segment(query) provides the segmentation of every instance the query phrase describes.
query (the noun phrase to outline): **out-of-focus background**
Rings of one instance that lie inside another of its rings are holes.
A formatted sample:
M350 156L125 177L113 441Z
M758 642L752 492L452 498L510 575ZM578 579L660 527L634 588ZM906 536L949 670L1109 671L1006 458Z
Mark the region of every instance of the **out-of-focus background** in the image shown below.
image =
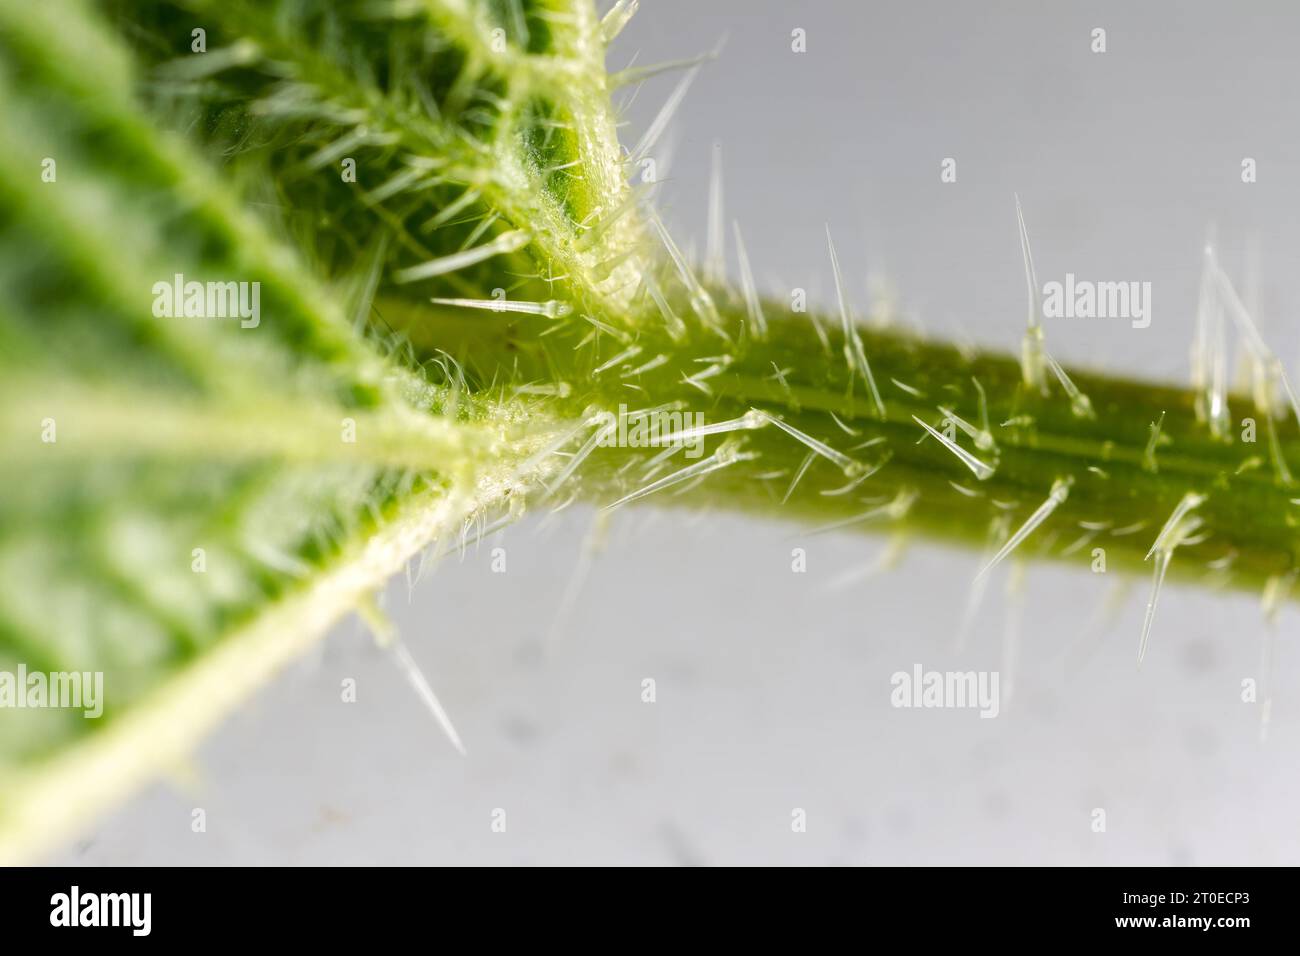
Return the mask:
M961 652L955 644L978 555L909 542L898 565L881 570L889 538L806 534L798 526L644 508L618 511L604 536L592 534L593 511L575 506L553 516L536 515L435 568L413 587L394 581L387 607L469 748L461 758L441 734L393 657L348 621L204 745L183 782L150 789L57 859L76 863L521 864L1294 864L1300 861L1300 685L1295 608L1284 608L1274 627L1271 683L1261 659L1267 630L1257 597L1171 587L1163 593L1147 659L1139 673L1135 651L1149 582L1050 566L998 571ZM1154 321L1141 331L1122 320L1056 320L1046 334L1059 360L1161 379L1185 381L1202 246L1212 222L1223 262L1242 286L1255 248L1261 328L1285 360L1300 354L1292 260L1300 249L1300 76L1294 58L1300 11L1288 3L819 2L646 0L610 56L610 69L687 57L724 44L720 58L702 69L655 154L666 221L702 253L712 144L723 144L726 220L739 219L760 286L780 298L799 286L824 305L833 293L823 227L830 222L859 312L893 284L901 310L931 333L1013 350L1024 322L1025 296L1012 195L1021 195L1041 280L1151 281ZM1000 670L1003 712L987 721L973 711L893 709L889 676L919 663L927 670ZM624 94L628 145L647 127L681 76L670 73ZM1260 704L1241 701L1244 678L1274 697L1267 741L1261 741ZM806 549L807 573L791 573L793 547ZM939 182L943 159L956 159L957 182ZM1255 159L1257 183L1242 183L1242 159ZM1106 53L1092 53L1094 28L1105 29ZM806 812L806 833L792 831L794 809ZM343 702L343 681L355 680L356 702ZM807 52L793 52L794 30L804 30ZM192 830L195 808L205 811L206 832ZM643 680L654 680L655 702L643 702Z

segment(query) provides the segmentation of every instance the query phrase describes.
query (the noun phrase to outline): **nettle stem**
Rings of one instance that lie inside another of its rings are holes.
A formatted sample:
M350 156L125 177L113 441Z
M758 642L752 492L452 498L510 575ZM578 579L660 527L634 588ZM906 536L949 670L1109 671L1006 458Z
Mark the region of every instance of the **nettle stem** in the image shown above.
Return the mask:
M545 319L496 316L386 304L384 314L403 323L417 348L426 341L462 358L472 378L510 390L535 381L563 381L569 395L550 400L553 414L596 423L596 411L623 417L616 431L628 445L645 438L652 420L659 435L673 439L663 447L611 448L609 439L596 443L579 470L583 496L604 506L707 458L717 465L696 483L693 472L643 498L656 504L737 509L795 521L811 531L826 528L904 531L995 551L1038 517L1012 551L1016 557L1050 557L1099 571L1152 569L1154 544L1171 556L1169 575L1252 589L1295 576L1297 507L1284 463L1300 454L1300 438L1293 419L1263 415L1241 395L1228 398L1241 426L1221 440L1198 417L1195 391L1059 368L1048 392L1026 386L1021 362L1009 356L969 352L890 330L852 329L846 353L844 331L801 315L768 321L764 339L750 338L746 303L725 298L718 307L720 331L693 322L675 339L648 321L638 334L593 336L579 317L563 327ZM864 381L855 336L878 388L884 416ZM691 443L705 443L701 458L687 458ZM582 453L578 437L565 452Z

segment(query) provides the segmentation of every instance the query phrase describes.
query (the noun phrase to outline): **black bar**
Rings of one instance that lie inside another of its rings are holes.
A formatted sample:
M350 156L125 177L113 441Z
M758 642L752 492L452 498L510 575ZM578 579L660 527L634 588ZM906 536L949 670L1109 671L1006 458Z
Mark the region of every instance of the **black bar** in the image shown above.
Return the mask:
M701 885L693 872L661 885L625 872L588 884L584 873L573 873L573 886L532 874L494 874L480 883L479 871L451 873L435 869L98 869L34 868L0 871L0 923L6 942L57 942L75 933L80 943L194 940L206 944L285 941L301 946L417 939L450 945L466 934L497 944L514 931L533 945L555 945L576 934L622 946L640 937L670 943L664 932L752 934L769 943L773 933L807 943L841 934L874 945L899 935L931 944L949 941L995 946L1007 942L1126 940L1136 943L1206 941L1216 946L1286 939L1293 920L1294 874L1286 869L898 869L797 875L790 886L777 885L770 874L751 885L748 870ZM114 926L57 925L70 923L74 885L78 904L77 922L117 920Z

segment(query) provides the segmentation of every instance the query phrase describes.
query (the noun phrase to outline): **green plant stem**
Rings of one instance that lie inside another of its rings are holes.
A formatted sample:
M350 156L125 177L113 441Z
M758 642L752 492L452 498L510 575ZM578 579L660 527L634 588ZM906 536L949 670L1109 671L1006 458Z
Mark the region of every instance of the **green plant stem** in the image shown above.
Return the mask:
M1297 491L1276 472L1265 416L1240 394L1228 398L1239 419L1256 419L1255 441L1218 441L1196 417L1194 391L1067 369L1070 379L1090 398L1095 418L1079 417L1058 386L1046 397L1024 387L1020 362L1006 355L972 353L886 329L860 331L887 414L880 420L859 376L849 372L840 331L828 328L825 348L804 315L772 320L765 340L747 338L741 304L720 298L731 343L695 326L682 341L648 330L625 342L606 337L576 348L543 319L449 312L386 302L385 315L408 331L417 346L426 340L463 357L483 382L563 380L575 384L571 398L551 400L553 414L573 419L592 406L614 412L677 404L713 423L732 420L757 407L877 471L847 494L827 495L851 481L833 462L817 457L787 499L787 491L809 449L773 425L710 437L708 453L730 438L757 456L720 469L689 490L673 487L646 501L745 510L815 528L869 513L885 502L916 496L904 514L866 519L857 528L898 530L976 547L988 547L999 520L1017 528L1047 497L1057 479L1072 480L1066 499L1015 552L1018 557L1053 557L1091 568L1103 547L1107 570L1150 570L1146 556L1163 524L1189 491L1206 496L1194 512L1203 522L1203 540L1178 547L1170 574L1255 590L1297 568ZM662 449L597 449L582 472L583 495L603 505L637 489L639 477L629 457L651 458ZM973 425L982 421L979 387L983 389L995 451L982 451L958 430L957 443L995 469L982 481L913 419L942 428L941 405ZM1278 412L1278 455L1300 462L1300 431ZM596 375L592 371L630 346L642 349L634 358ZM724 356L731 360L724 370L693 385L686 381ZM639 374L625 374L661 354L669 361ZM656 478L691 463L680 452ZM1155 422L1161 422L1160 440L1149 453Z

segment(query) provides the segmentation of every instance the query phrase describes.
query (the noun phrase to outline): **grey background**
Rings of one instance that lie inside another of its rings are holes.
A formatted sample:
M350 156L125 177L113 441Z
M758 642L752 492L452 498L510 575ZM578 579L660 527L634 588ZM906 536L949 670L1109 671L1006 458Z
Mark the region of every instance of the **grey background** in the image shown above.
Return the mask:
M1166 590L1145 666L1134 666L1147 581L1135 581L1113 624L1099 623L1115 577L1059 567L1029 567L1019 603L997 576L963 655L952 648L977 556L913 542L899 568L836 586L881 556L886 538L803 535L791 525L648 510L620 512L558 639L544 644L577 566L592 512L578 508L529 519L409 588L397 581L387 597L404 636L470 748L466 759L453 752L387 655L349 621L200 749L196 785L150 789L57 859L96 863L749 863L1272 864L1300 862L1300 688L1293 607L1278 619L1272 734L1261 744L1258 706L1239 701L1240 679L1259 676L1264 627L1257 597ZM692 55L728 37L721 59L703 69L677 117L662 207L677 236L702 250L711 143L724 143L727 216L740 218L759 283L778 296L800 285L824 303L832 290L822 224L831 223L857 306L867 308L868 275L891 279L909 316L934 333L1014 349L1024 320L1024 290L1011 194L1022 196L1040 276L1152 281L1155 321L1139 332L1120 321L1061 320L1048 326L1048 344L1061 360L1185 381L1202 241L1214 221L1225 265L1239 278L1248 242L1259 248L1264 333L1286 360L1297 354L1291 260L1299 248L1297 9L1285 3L805 3L647 0L610 57L611 69ZM992 721L968 711L893 710L888 676L919 661L928 669L1002 669L1004 713ZM648 81L625 111L624 143L635 143L678 77ZM1020 648L1009 702L1003 635L1018 619ZM791 547L808 549L808 573L790 573ZM1259 182L1240 183L1241 157L1258 160ZM939 184L939 162L957 159L958 183ZM491 547L507 548L508 573L491 573ZM1107 29L1108 53L1090 53L1090 29ZM340 703L340 680L357 679L359 701ZM207 833L190 832L191 808L207 810ZM807 30L807 53L790 52L792 28ZM640 702L642 678L657 680L657 703ZM1107 810L1107 833L1090 832L1092 808ZM491 811L507 809L507 833L490 832ZM807 810L807 833L790 831L793 807Z

